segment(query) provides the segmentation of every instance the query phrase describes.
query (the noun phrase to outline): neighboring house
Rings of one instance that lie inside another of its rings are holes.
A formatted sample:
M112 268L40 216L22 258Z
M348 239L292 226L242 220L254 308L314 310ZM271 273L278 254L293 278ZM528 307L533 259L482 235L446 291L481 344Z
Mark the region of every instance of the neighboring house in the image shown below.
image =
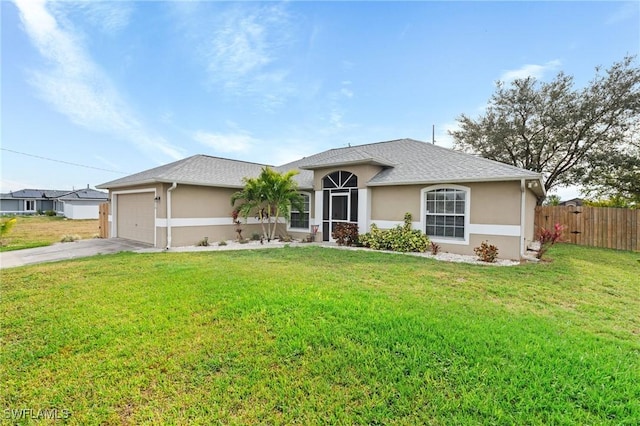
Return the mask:
M311 233L314 226L319 228L317 240L331 241L331 230L339 223L349 222L358 224L360 233L367 232L373 223L382 229L402 224L405 212L411 213L414 228L424 232L445 251L473 255L473 249L486 240L498 246L500 257L519 259L534 236L534 212L537 198L544 195L542 175L508 165L411 139L392 141L328 150L273 169L280 171L299 170L300 174L295 177L306 200L304 212L293 212L285 232L299 239ZM197 155L96 186L110 191L111 236L143 241L158 247L194 245L206 236L211 241L233 239L235 235L231 214L230 196L243 187L243 177L256 177L264 165L202 155ZM259 230L256 219L251 218L245 226L245 236Z
M558 205L561 206L570 206L575 207L584 205L583 204L583 199L579 198L573 198L573 199L565 201L560 202Z
M98 219L98 213L99 205L108 201L108 194L104 192L95 190L88 187L86 189L72 190L51 190L25 189L0 195L0 214L35 214L39 212L53 211L70 219Z

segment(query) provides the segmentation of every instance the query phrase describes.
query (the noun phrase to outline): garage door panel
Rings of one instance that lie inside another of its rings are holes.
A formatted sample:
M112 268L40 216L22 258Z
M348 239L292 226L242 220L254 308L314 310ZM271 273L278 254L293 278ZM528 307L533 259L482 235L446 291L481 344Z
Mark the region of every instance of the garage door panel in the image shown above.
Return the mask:
M118 195L117 204L117 237L154 244L155 226L155 216L154 193L150 192L145 193L123 194Z

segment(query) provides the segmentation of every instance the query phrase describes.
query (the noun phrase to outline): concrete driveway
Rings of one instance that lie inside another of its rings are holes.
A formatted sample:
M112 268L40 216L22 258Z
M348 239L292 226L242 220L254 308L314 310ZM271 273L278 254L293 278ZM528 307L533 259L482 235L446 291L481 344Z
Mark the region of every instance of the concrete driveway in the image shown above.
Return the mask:
M149 251L152 246L140 242L117 238L99 239L83 240L67 243L57 243L50 246L28 249L4 252L0 253L0 269L39 263L49 262L93 256L100 254L107 254L116 253L124 251L137 251L142 250Z

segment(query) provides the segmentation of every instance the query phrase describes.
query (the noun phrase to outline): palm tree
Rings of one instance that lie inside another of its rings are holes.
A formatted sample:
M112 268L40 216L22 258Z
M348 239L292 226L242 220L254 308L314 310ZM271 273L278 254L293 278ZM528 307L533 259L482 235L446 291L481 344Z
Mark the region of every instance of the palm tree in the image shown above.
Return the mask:
M234 207L237 201L241 201L237 211L246 219L253 211L260 221L264 237L269 241L275 237L280 214L288 218L292 207L302 210L304 199L298 192L297 184L293 178L298 172L294 170L284 173L280 173L268 167L264 167L257 178L243 178L245 185L243 189L233 194L230 202ZM265 221L268 225L265 230Z
M275 238L279 218L283 216L288 219L292 206L300 211L304 209L303 204L303 198L298 192L297 184L293 178L299 171L293 170L282 174L267 167L263 169L259 178L263 183L263 187L269 213L268 221L269 225L269 240Z
M263 235L266 235L263 213L265 204L261 184L257 178L244 178L243 181L245 185L243 189L233 194L231 198L231 205L236 208L238 214L246 220L251 213L257 212L262 227ZM237 208L236 204L239 200L241 202Z

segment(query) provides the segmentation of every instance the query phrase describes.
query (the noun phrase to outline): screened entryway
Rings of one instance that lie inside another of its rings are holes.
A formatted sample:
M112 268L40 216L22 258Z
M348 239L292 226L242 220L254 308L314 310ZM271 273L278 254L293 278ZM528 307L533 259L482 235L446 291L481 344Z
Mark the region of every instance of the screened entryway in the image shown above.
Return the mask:
M357 223L358 219L358 189L357 176L350 172L346 171L336 171L324 177L322 182L323 186L323 213L322 232L324 241L332 241L331 235L338 223Z

